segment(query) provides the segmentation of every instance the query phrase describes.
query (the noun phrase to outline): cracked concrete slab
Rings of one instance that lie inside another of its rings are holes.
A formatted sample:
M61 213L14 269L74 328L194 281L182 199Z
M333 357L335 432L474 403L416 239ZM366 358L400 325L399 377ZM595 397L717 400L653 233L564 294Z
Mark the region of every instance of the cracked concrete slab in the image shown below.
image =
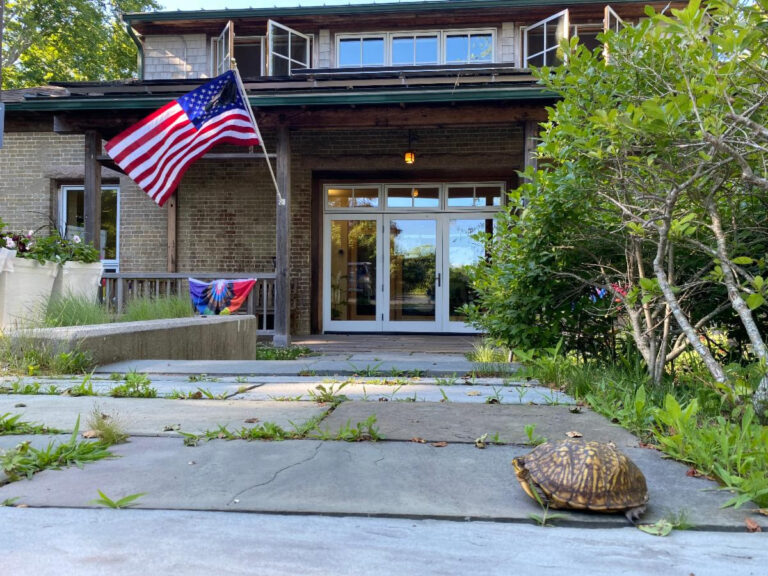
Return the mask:
M139 398L81 397L0 395L0 413L22 414L21 420L45 425L63 431L72 431L78 416L81 420L79 429L86 430L86 419L97 406L99 411L118 418L126 432L131 435L178 435L177 430L197 434L223 426L236 431L243 427L253 427L265 422L272 422L287 429L292 429L291 421L299 426L309 419L323 415L329 407L311 403L233 400L174 400L153 398L147 399ZM173 426L173 431L164 429ZM25 407L14 407L22 403Z
M82 576L134 576L138 574L215 574L219 576L241 576L256 573L278 576L358 576L477 574L492 576L523 574L614 576L646 576L650 574L712 576L737 573L743 576L764 574L768 556L764 535L755 534L676 532L666 538L653 538L633 528L607 529L556 528L544 530L532 525L383 518L343 518L152 510L73 510L7 509L3 517L8 525L24 528L4 533L3 568L10 574L34 574L40 576L75 574Z
M43 471L30 480L24 480L0 487L0 501L16 496L26 506L89 507L100 489L113 499L140 492L147 494L136 502L136 508L313 514L396 516L420 518L478 519L530 523L529 514L542 513L537 504L523 492L515 479L510 461L529 449L515 446L494 446L481 450L467 444L453 444L440 448L427 444L395 442L363 443L324 442L307 440L276 442L214 441L186 448L179 438L137 438L111 449L120 457L60 471ZM767 523L748 509L718 508L730 496L707 479L686 477L686 466L662 459L658 452L637 448L625 449L649 480L650 503L643 522L652 522L673 513L685 512L688 521L699 530L743 530L745 517L750 516L762 525ZM628 525L622 515L591 514L566 511L557 524L590 527L622 527Z
M584 439L616 443L620 448L637 445L637 439L624 429L586 408L577 414L571 413L569 406L551 406L414 402L344 402L322 422L321 428L334 433L349 422L353 425L375 415L379 433L387 440L410 440L417 437L430 441L463 442L472 443L485 432L491 437L497 434L500 441L517 444L527 444L529 440L525 430L526 425L535 424L535 435L554 440L566 437L566 432L576 431L582 434Z
M266 400L277 398L295 398L300 395L302 400L311 400L311 392L317 393L316 386L321 385L327 389L333 387L337 394L343 395L352 400L383 401L398 401L439 402L443 401L463 403L486 403L490 398L506 404L536 403L545 404L556 402L562 404L576 404L573 399L561 392L543 387L514 385L465 385L459 384L447 386L436 385L433 380L402 383L393 380L388 384L381 384L381 379L372 379L368 381L356 381L341 387L341 383L299 382L265 383L246 392L233 396L233 399Z

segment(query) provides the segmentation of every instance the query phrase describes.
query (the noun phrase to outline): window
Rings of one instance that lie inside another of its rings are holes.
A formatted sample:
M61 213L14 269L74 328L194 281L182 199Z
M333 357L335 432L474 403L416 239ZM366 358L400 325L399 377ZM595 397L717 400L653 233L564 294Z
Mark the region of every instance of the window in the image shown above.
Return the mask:
M563 10L529 27L524 30L524 67L537 66L556 66L562 64L564 60L562 52L559 46L560 41L568 38L569 21L568 23L569 14L568 10Z
M119 264L119 186L103 186L101 194L101 224L100 241L101 259L108 268L117 268ZM85 232L84 227L84 186L62 186L60 192L59 228L66 238L72 238L76 235L82 238Z
M269 76L290 76L295 69L305 69L310 67L310 49L311 41L310 37L269 19L267 33L268 55L267 60Z
M492 34L477 34L469 33L455 34L451 33L446 35L445 44L445 61L447 64L458 63L493 62L493 38Z
M212 72L213 76L218 76L231 69L231 61L233 54L234 29L231 21L227 23L222 32L217 38L213 39L211 44L212 60Z
M327 189L327 208L375 208L379 206L379 188L370 186L367 187L363 186L358 187L354 186L348 187L333 187Z
M440 208L440 187L425 185L423 186L415 185L413 186L397 186L387 187L387 208Z
M384 53L384 37L365 37L363 38L344 38L339 41L339 51L338 55L340 67L382 66L385 64Z
M490 63L494 61L494 30L426 31L407 33L380 33L361 35L337 35L337 67L414 66L448 64Z
M426 35L424 36L412 35L406 36L394 36L392 39L392 65L420 65L435 64L439 63L438 41L437 35Z
M553 15L524 29L523 34L523 66L556 66L564 63L564 56L559 45L561 41L572 36L577 36L581 44L591 51L600 46L598 35L609 30L618 31L624 26L624 22L611 7L606 5L602 23L571 23L569 10L564 10ZM603 46L603 54L607 61L608 55L607 47Z
M449 208L472 208L495 207L501 206L502 187L498 185L452 185L448 187L447 198L447 204Z

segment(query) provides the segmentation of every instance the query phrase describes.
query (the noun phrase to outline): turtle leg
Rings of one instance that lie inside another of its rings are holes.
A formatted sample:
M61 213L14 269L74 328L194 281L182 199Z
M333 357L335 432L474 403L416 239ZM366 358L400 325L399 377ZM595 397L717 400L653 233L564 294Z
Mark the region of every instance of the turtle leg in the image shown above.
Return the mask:
M629 509L625 512L625 516L631 524L635 525L638 519L645 513L646 509L646 505L642 505L637 507Z

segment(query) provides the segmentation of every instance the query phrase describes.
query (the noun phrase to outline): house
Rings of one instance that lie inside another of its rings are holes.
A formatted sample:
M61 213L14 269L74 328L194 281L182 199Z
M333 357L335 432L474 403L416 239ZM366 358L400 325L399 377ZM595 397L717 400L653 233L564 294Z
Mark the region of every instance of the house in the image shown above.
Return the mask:
M494 232L494 216L505 203L505 191L518 185L518 172L531 162L538 126L554 97L537 85L528 67L561 64L558 39L574 35L590 47L598 46L597 34L643 16L642 2L578 0L444 0L362 5L141 13L125 15L126 28L140 50L139 80L66 84L2 94L7 104L5 144L0 151L0 214L12 228L27 229L51 224L84 234L100 245L104 261L120 277L138 278L154 274L253 273L275 288L268 307L264 291L263 329L285 344L292 334L331 332L470 332L459 307L473 298L464 269L484 255L474 234ZM172 99L237 64L277 176L281 197L277 196L261 150L218 147L187 171L173 200L160 209L103 155L102 143Z

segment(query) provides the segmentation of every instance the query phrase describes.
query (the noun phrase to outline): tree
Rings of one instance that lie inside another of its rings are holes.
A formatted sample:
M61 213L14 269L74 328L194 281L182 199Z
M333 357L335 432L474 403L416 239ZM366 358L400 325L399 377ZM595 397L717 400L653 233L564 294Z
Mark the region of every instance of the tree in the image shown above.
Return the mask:
M2 47L3 89L40 85L53 81L70 81L103 80L130 77L136 73L136 48L125 30L120 15L126 12L160 9L157 0L5 0L5 19L4 42Z
M620 32L605 34L608 60L599 49L590 54L574 40L563 48L568 55L568 66L538 71L542 83L562 96L551 111L538 151L543 169L526 173L531 182L514 194L501 232L490 244L493 260L476 271L481 303L472 317L489 330L493 320L480 318L483 305L495 316L503 289L528 312L528 321L540 326L558 312L560 320L587 298L605 294L640 352L654 381L660 381L667 363L692 346L716 381L726 382L726 373L707 340L716 328L747 338L751 356L765 365L768 355L764 341L766 288L764 278L768 248L766 229L768 150L766 74L768 35L765 0L743 6L729 0L716 0L703 9L696 0L683 10L672 10L672 17L647 9L648 19ZM768 400L768 377L763 378L754 397L755 404L765 407ZM554 287L531 293L531 280L554 278ZM564 281L571 283L570 293L556 287Z

